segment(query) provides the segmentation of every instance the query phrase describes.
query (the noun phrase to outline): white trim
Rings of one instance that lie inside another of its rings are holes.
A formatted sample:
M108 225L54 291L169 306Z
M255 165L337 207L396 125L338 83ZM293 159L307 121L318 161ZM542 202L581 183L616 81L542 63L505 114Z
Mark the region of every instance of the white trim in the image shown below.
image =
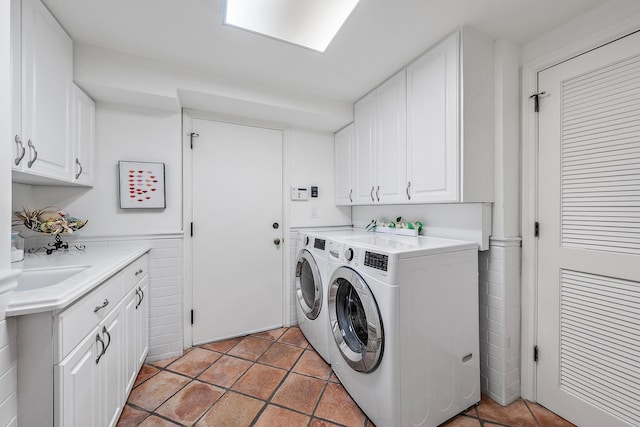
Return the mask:
M521 106L522 116L522 270L522 315L521 338L521 396L526 399L536 401L536 366L531 355L537 340L537 240L534 236L534 224L538 217L537 197L538 193L538 135L537 116L528 97L537 91L537 76L538 72L632 33L640 29L640 13L621 22L596 32L584 39L568 45L549 54L525 64L522 70L522 102Z
M490 237L489 241L490 243L490 247L517 247L521 246L522 239L519 237L504 237L502 238Z
M183 228L185 236L183 247L183 349L190 348L193 343L193 338L190 313L193 307L193 277L192 273L193 251L193 241L190 235L186 237L186 230L190 230L190 225L193 220L193 196L192 151L190 147L191 139L189 135L193 130L193 118L187 111L183 111L182 118L182 139L183 151L182 155L183 161L183 175L182 179L183 187Z
M115 234L117 235L109 234L77 234L65 235L65 240L96 241L112 241L143 240L172 239L183 239L183 231L168 231L166 232L157 232L145 234ZM48 235L42 234L32 234L24 238L28 239L50 238Z

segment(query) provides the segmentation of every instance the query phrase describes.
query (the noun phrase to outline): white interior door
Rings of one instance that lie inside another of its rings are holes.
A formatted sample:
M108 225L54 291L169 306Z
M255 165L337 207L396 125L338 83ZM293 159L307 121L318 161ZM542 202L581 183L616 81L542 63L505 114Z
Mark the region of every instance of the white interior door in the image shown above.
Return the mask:
M193 156L193 343L198 344L281 326L283 317L282 245L275 242L282 239L282 131L201 120L193 120L193 128L200 136L194 141Z
M539 123L539 211L540 231L538 261L538 339L537 401L580 426L640 426L640 232L640 32L548 69L539 74L539 89L547 94L541 99Z

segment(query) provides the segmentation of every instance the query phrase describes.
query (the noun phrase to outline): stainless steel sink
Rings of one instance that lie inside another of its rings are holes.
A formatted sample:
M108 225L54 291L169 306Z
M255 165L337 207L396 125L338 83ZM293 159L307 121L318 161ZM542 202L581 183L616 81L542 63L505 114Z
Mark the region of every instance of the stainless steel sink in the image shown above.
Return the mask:
M42 288L56 284L84 271L90 267L88 266L75 266L73 267L45 268L39 269L31 269L23 270L22 274L18 277L18 286L13 290L17 292Z

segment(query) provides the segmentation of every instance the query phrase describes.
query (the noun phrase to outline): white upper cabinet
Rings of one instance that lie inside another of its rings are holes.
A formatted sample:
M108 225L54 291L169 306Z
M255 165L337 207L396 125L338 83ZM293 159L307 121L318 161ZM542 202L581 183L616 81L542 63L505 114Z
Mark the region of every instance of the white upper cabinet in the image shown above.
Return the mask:
M370 93L355 104L354 137L354 190L353 205L420 203L492 202L494 197L494 104L493 41L468 27L448 37Z
M406 85L405 70L402 70L355 104L354 139L354 204L400 203L405 200L406 162Z
M66 180L70 179L72 168L69 123L72 74L73 49L71 40L64 30L46 8L39 0L22 0L22 131L21 138L26 150L26 155L22 161L22 170L38 175Z
M335 196L335 205L353 205L353 176L354 136L354 126L351 124L337 132L334 136L334 156Z
M12 62L11 66L13 115L12 120L13 136L11 142L14 151L11 160L13 181L30 184L43 184L62 185L67 184L92 185L95 118L95 106L92 100L73 85L73 47L72 40L40 0L12 0Z
M407 67L407 192L410 202L493 202L494 175L493 156L494 118L493 41L466 27L462 32L455 33L430 50Z
M87 94L74 84L72 88L72 112L71 121L72 139L75 156L73 178L76 183L90 186L93 185L94 176L95 126L95 103Z

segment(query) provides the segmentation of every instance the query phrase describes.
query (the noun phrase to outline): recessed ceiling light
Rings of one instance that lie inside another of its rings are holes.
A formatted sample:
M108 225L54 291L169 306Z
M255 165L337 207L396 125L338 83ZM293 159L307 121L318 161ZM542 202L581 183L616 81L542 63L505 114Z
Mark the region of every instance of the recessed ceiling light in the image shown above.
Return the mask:
M360 0L226 0L224 24L236 27L270 37L306 47L323 53Z

